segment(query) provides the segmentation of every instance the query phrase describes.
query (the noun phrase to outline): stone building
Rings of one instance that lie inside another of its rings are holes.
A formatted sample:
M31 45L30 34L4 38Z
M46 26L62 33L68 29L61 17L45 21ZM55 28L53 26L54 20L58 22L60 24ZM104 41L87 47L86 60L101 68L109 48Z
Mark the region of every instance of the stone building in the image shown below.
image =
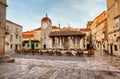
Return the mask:
M93 21L89 21L87 25L87 28L90 28L91 30L89 34L88 37L91 37L89 36L90 34L92 38L91 38L92 42L91 40L92 44L91 42L93 49L99 50L103 50L106 49L107 51L108 47L108 40L107 35L108 37L107 32L107 12L105 11L103 12L94 19Z
M22 40L23 44L22 42L23 48L28 49L40 49L40 40L37 38L40 38L40 36L35 36L37 35L35 34L40 32L37 32L33 30L31 31L23 32L22 36L23 38L23 42ZM37 28L36 30L38 30ZM39 34L39 35L40 35L41 34Z
M98 23L96 27L96 50L108 50L108 40L107 27L107 13L105 10L104 12L100 14L97 18L98 21L96 22Z
M81 39L85 36L85 33L82 33L78 30L80 29L74 28L71 27L71 26L60 28L60 24L59 23L57 28L57 26L52 26L52 22L50 18L46 15L46 16L42 18L41 23L41 27L34 30L33 31L32 35L33 40L37 40L39 41L39 45L38 49L46 49L53 48L58 49L56 48L60 49L58 48L63 49L80 49L81 47L81 50L84 46L83 45L83 41L85 40ZM31 35L27 32L26 31L27 35L26 33L27 38L29 38L29 35ZM23 41L25 38L25 31L23 34ZM28 40L30 39L26 39Z
M20 50L22 47L22 26L13 22L9 20L6 20L6 28L5 35L6 33L5 38L5 51L9 51Z
M26 49L43 49L44 47L44 41L49 42L50 41L46 41L49 39L45 40L44 40L43 36L44 38L44 30L48 31L47 30L49 29L42 29L42 27L39 28L35 29L31 31L29 31L23 32L23 45L24 43L23 47ZM52 32L55 31L59 31L60 29L56 26L51 26L52 28ZM46 44L46 49L47 47L48 49L48 45L47 45L48 44L50 43L48 43ZM50 45L49 48L51 48ZM47 35L46 34L46 36L47 36Z
M6 0L0 0L0 59L1 61L4 56L5 54L5 31L6 17L6 10L7 4Z
M84 46L83 45L84 40L81 39L85 36L85 33L81 33L80 31L69 31L71 30L67 31L69 30L64 31L63 29L63 31L61 30L62 31L51 32L49 35L52 40L52 48L59 49L83 49Z
M90 49L92 46L91 42L92 43L91 30L90 28L80 28L80 32L84 33L85 35L86 33L85 37L84 37L80 40L83 40L83 47L81 48L86 49Z
M120 54L120 0L107 0L107 11L108 15L107 13L108 17L108 37L109 51L111 54Z
M42 18L41 23L41 36L42 48L46 49L47 48L51 48L52 46L52 41L49 36L49 33L52 32L52 22L47 15L46 13L46 16Z
M52 48L59 49L59 48L62 49L80 49L80 45L82 48L82 41L80 42L81 39L84 35L85 37L85 34L80 32L81 31L74 30L72 27L68 26L68 28L66 28L60 29L60 23L59 26L59 30L53 31L52 30L52 22L48 16L46 15L43 19L42 17L41 24L41 33L42 45L44 49L48 48Z

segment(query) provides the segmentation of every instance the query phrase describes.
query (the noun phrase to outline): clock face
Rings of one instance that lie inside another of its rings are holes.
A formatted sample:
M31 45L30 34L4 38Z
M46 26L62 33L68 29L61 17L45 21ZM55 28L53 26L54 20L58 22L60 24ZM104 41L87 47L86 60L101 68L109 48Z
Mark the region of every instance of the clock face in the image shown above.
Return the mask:
M48 25L46 24L48 23L43 23L43 28L46 29Z

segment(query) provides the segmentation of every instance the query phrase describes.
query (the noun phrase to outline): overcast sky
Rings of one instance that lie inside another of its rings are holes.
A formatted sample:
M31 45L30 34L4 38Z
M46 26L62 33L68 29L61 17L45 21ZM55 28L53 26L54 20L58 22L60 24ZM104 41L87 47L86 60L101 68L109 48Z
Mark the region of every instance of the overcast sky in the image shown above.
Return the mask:
M68 26L69 23L72 27L74 27L81 28L86 27L87 22L94 19L97 16L105 10L106 10L106 0L8 0L7 17L7 19L19 24L23 26L23 31L25 31L35 29L40 27L40 23L41 19L46 15L47 12L49 18L52 20L52 25L56 25L57 26L59 22L61 25L61 27Z

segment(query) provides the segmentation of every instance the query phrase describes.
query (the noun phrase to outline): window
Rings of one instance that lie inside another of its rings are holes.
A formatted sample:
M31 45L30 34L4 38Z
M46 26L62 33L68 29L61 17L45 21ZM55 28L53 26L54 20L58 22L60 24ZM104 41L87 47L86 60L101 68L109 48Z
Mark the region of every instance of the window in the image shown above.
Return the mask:
M114 50L117 51L118 51L117 45L114 45Z
M18 29L16 27L16 33L18 33Z
M16 36L16 39L18 39L18 28L16 28L16 34L15 32Z
M19 40L21 43L21 36L19 36Z
M38 47L38 43L37 42L36 47Z
M116 17L114 26L115 30L120 29L119 24L119 18L117 18Z
M119 27L118 26L118 22L116 23L115 24L115 28Z
M16 39L18 39L18 35L16 35Z
M10 42L13 41L13 35L10 35Z
M9 31L9 26L6 26L6 31Z
M10 46L11 50L12 48L12 43Z

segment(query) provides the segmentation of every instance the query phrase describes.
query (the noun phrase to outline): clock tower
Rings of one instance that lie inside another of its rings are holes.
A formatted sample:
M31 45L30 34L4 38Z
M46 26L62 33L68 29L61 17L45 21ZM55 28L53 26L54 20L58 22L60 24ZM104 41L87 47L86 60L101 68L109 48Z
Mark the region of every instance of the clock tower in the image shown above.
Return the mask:
M51 46L51 42L52 44L50 37L49 39L49 35L52 30L52 23L50 19L48 17L46 13L46 16L42 18L41 23L41 33L42 47L44 49L53 47Z

